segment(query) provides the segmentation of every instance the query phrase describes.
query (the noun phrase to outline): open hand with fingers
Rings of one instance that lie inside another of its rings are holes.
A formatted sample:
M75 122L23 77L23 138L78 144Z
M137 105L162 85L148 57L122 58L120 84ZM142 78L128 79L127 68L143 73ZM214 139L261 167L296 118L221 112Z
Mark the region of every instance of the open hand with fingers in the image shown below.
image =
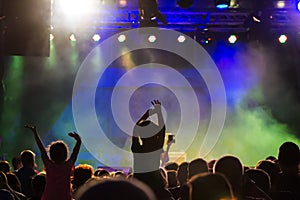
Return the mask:
M161 102L158 100L154 100L152 101L151 102L151 103L154 107L154 109L160 109L161 107Z
M24 125L24 127L29 129L33 131L34 133L36 130L36 126L34 125Z
M74 131L75 132L72 132L68 133L69 136L73 138L77 141L81 141L81 139L79 135L79 134Z
M149 114L149 116L150 116L156 113L161 112L161 102L158 100L155 100L151 101L151 103L154 107L154 109L150 109L148 110Z

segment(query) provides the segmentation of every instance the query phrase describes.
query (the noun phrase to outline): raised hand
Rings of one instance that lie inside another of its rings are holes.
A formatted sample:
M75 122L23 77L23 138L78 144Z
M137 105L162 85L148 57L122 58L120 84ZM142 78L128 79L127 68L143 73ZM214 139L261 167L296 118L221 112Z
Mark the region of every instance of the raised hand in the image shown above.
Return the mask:
M151 103L154 107L154 111L157 112L161 111L161 102L158 100L154 100L152 101L151 102Z
M73 149L72 153L70 157L71 160L75 163L76 160L80 149L81 143L81 138L75 131L73 132L68 133L68 135L76 140L76 144L74 148Z
M47 154L46 150L42 141L38 133L37 129L35 125L24 125L25 128L29 129L33 132L35 140L40 150L43 161L47 160L46 159L48 160L49 158Z
M155 100L151 101L151 102L154 107L158 105L160 106L161 104L162 103L158 100Z
M71 132L67 134L69 135L69 136L73 138L77 141L80 141L81 139L79 135L80 134L78 134L75 132Z
M24 125L24 127L29 129L35 132L36 130L36 126L32 125Z

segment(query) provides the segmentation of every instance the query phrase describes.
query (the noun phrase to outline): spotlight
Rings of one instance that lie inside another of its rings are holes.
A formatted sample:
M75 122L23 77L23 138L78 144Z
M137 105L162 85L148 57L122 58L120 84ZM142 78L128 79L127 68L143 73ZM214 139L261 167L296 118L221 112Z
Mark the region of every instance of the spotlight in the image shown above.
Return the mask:
M122 43L123 42L126 40L126 36L122 34L119 36L118 37L118 41Z
M207 44L211 43L212 39L211 37L203 37L205 38L200 38L200 43L203 44Z
M54 35L50 33L49 37L50 41L54 40Z
M229 8L230 4L230 0L215 0L215 7L218 9L225 9Z
M281 9L285 8L286 4L285 6L285 1L281 1L283 0L275 2L275 6L276 8Z
M75 34L72 34L69 36L69 40L73 42L77 41Z
M148 37L148 40L150 43L154 43L156 40L156 36L152 35Z
M228 41L231 45L232 44L236 43L237 39L238 39L237 36L232 34L232 35L229 36Z
M57 2L59 2L59 5L65 15L69 17L79 16L83 17L82 16L92 12L94 7L92 6L94 6L91 0L86 1L78 0L62 0Z
M100 41L101 37L99 34L94 34L92 38L93 41L96 42Z
M182 35L180 35L177 39L177 40L179 43L183 43L186 39L186 37Z
M127 0L119 0L118 3L119 7L126 7L127 5Z
M197 41L201 44L208 44L212 42L212 37L210 36L207 28L206 28L202 30L198 30L196 33L196 35L194 35L194 37L196 40Z
M286 42L288 38L286 35L283 34L279 36L278 39L279 43L283 44L286 43Z
M299 12L300 12L300 0L296 0L296 7Z

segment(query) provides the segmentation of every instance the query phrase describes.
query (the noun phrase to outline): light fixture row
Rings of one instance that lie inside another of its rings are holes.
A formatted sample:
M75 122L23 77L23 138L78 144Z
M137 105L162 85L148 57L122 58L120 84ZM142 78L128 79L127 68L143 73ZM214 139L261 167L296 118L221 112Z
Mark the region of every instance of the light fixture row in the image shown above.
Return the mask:
M233 34L232 34L228 37L227 41L231 44L235 44L238 40L239 38L237 35ZM286 43L288 39L288 36L284 34L281 34L278 38L278 42L282 44ZM120 34L117 38L117 40L121 43L125 42L127 38L125 34ZM153 35L149 35L147 39L149 43L153 43L157 41L157 36ZM98 42L102 39L100 35L98 34L94 34L91 38L92 41L94 42ZM177 37L177 41L180 43L184 43L186 40L186 36L184 35L180 35ZM202 38L201 41L202 44L208 44L212 41L212 37L208 37L206 38ZM69 35L69 40L73 42L77 42L77 38L75 34L73 33ZM54 40L55 36L52 34L50 34L50 41Z

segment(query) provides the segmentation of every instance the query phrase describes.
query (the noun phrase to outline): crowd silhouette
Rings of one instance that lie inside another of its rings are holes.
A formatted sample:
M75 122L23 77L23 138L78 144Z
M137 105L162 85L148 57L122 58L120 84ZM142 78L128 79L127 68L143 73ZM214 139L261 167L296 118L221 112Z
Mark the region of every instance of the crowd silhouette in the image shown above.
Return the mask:
M0 161L0 200L94 200L102 199L115 200L119 199L164 200L249 200L253 199L268 200L300 200L300 180L299 169L300 153L298 145L289 141L283 143L278 149L278 155L272 155L258 161L255 166L245 166L237 156L231 155L225 155L216 160L206 160L202 158L196 158L192 161L179 163L169 162L168 153L173 139L165 141L166 129L161 109L161 101L155 100L151 102L153 107L147 110L136 123L133 130L131 150L133 154L133 162L132 171L128 173L121 171L110 172L103 168L95 168L83 162L74 167L81 145L80 135L74 132L69 133L70 137L74 138L76 142L69 158L68 155L69 148L64 141L54 141L46 148L43 144L35 125L25 125L32 133L41 154L44 170L38 172L33 151L26 149L10 161L4 160ZM154 123L148 118L153 115L157 115L158 123ZM166 142L167 147L163 150Z

